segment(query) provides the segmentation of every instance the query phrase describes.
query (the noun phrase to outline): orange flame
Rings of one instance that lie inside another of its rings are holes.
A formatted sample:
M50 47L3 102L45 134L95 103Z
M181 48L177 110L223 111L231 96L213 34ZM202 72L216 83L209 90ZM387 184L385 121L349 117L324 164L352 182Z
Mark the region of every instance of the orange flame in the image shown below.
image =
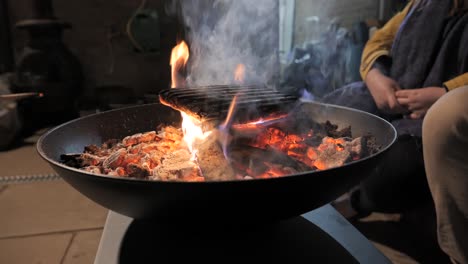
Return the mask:
M236 109L237 105L238 95L236 94L233 98L233 99L230 104L230 107L229 107L227 116L222 126L225 128L228 128L232 122L234 117L234 113Z
M203 131L200 121L195 118L194 118L183 112L181 112L182 118L182 129L184 136L184 140L186 143L189 149L192 154L192 158L194 159L196 154L197 154L197 150L195 148L195 143L199 140L203 141L204 140L211 134L211 131L206 131L208 132Z
M268 126L277 121L280 121L288 117L288 114L275 114L277 115L272 115L252 121L251 121L247 123L243 123L233 124L232 127L233 129L242 130L256 129Z
M203 130L200 121L181 111L182 121L182 125L181 125L184 136L184 140L192 155L193 160L197 152L194 146L197 140L203 140L207 138L211 133L211 131L205 132ZM170 61L171 69L171 88L181 87L184 81L180 78L179 74L179 70L186 65L190 55L188 45L183 41L182 41L172 49Z
M242 83L244 81L245 77L245 65L243 64L238 64L235 70L234 76L234 80L237 82Z
M171 86L172 88L180 86L183 82L179 79L178 72L183 66L185 66L189 58L189 49L187 45L184 41L182 41L172 49L170 61L171 69L171 79L172 77Z

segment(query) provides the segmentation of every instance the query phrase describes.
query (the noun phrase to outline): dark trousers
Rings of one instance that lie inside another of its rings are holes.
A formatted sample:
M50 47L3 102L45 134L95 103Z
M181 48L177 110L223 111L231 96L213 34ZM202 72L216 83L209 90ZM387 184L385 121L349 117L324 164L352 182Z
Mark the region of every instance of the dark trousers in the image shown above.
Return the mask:
M320 101L324 103L339 105L362 110L379 116L388 120L394 125L398 132L398 139L390 149L386 152L380 164L375 168L374 172L365 179L351 195L351 201L354 209L364 215L372 212L399 213L407 211L427 202L431 202L431 197L425 174L422 145L421 140L421 122L409 120L405 120L397 116L390 116L380 113L375 104L372 97L364 83L360 82L351 84L335 91L323 97Z

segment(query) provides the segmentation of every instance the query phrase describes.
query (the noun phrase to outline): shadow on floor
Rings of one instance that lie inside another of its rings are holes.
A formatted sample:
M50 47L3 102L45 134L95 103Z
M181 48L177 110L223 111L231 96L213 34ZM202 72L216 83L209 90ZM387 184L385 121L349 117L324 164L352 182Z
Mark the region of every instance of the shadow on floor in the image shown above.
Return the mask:
M390 220L381 215L377 217L372 215L368 218L354 221L351 223L370 240L389 248L397 252L401 253L393 259L391 252L385 252L385 249L381 249L385 255L391 259L395 263L436 263L438 264L451 263L449 258L440 248L437 242L435 215L434 210L429 206L401 216L398 220ZM402 254L408 256L412 261L401 258Z

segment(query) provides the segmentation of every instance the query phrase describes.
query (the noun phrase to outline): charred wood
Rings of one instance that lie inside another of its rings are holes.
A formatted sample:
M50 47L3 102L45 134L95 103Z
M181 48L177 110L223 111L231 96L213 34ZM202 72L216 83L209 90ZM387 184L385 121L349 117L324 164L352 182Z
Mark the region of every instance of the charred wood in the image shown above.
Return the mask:
M207 181L219 181L234 180L236 175L235 172L226 159L223 152L222 148L219 144L215 136L213 135L206 140L202 142L200 142L197 146L198 151L197 156L197 162L203 175Z

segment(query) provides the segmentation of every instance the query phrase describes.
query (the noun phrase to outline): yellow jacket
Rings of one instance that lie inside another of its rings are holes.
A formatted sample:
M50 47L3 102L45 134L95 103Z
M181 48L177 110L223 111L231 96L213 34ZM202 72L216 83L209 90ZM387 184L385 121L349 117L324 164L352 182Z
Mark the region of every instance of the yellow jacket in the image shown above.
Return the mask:
M360 70L362 79L365 80L367 74L376 60L382 56L389 56L393 42L401 24L411 8L414 1L410 1L405 8L390 19L381 29L377 30L368 42L367 42L362 54ZM443 83L448 90L451 90L468 84L468 73L465 73Z

